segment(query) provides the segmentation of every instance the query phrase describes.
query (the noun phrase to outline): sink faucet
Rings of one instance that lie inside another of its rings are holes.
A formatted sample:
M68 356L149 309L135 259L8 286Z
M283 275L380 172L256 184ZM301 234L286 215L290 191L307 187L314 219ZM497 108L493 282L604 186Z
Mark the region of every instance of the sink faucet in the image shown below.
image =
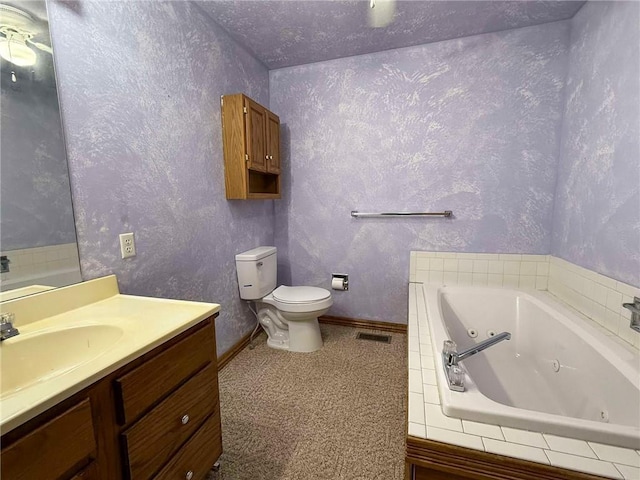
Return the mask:
M7 339L18 335L19 333L18 329L13 326L13 322L16 316L12 313L2 313L0 316L0 341L3 341Z
M623 307L631 311L631 315L630 328L640 333L640 297L634 297L633 303L623 303Z
M510 332L503 332L487 339L461 352L457 352L455 342L448 340L444 342L443 351L442 350L443 366L450 390L461 392L465 390L464 385L464 374L458 363L504 340L510 340L511 336Z

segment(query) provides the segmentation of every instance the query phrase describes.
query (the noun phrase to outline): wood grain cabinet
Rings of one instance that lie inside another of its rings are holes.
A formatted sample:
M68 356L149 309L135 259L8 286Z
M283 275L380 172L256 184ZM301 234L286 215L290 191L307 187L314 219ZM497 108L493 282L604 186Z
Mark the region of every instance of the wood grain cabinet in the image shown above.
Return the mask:
M224 95L221 100L226 199L277 199L281 197L280 186L281 161L280 150L280 121L278 116L243 94Z
M13 480L129 480L169 479L203 480L222 452L214 321L212 317L201 322L184 333L160 346L26 423L2 436L1 478Z

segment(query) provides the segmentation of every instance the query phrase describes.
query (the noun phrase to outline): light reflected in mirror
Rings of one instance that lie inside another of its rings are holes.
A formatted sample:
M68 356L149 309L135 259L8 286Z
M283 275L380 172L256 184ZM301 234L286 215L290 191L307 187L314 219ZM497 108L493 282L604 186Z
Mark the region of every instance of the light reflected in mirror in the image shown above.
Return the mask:
M0 301L6 300L81 281L78 253L64 138L60 114L46 5L44 1L0 2L0 74L1 78L0 165Z

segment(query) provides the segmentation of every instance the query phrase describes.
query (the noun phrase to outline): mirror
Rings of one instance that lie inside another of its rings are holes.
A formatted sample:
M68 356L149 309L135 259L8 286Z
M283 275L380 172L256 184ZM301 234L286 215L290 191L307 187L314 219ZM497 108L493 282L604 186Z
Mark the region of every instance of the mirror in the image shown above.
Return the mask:
M45 1L2 1L0 5L0 78L1 82L0 157L0 301L78 282L81 278L64 137L59 107L47 12Z

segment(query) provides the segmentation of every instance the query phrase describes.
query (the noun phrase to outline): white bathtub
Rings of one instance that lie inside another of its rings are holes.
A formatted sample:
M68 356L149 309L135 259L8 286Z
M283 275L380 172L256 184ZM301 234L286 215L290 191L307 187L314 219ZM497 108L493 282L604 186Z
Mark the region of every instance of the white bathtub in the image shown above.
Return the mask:
M439 388L444 413L449 416L638 449L640 445L640 357L637 352L624 348L588 324L545 292L525 292L511 289L460 286L442 287L423 285ZM461 362L465 372L466 392L449 391L443 370L441 352L444 339L452 339L457 343L459 351L488 338L488 331L512 333L511 340L502 342ZM479 334L473 339L468 332L470 328Z

